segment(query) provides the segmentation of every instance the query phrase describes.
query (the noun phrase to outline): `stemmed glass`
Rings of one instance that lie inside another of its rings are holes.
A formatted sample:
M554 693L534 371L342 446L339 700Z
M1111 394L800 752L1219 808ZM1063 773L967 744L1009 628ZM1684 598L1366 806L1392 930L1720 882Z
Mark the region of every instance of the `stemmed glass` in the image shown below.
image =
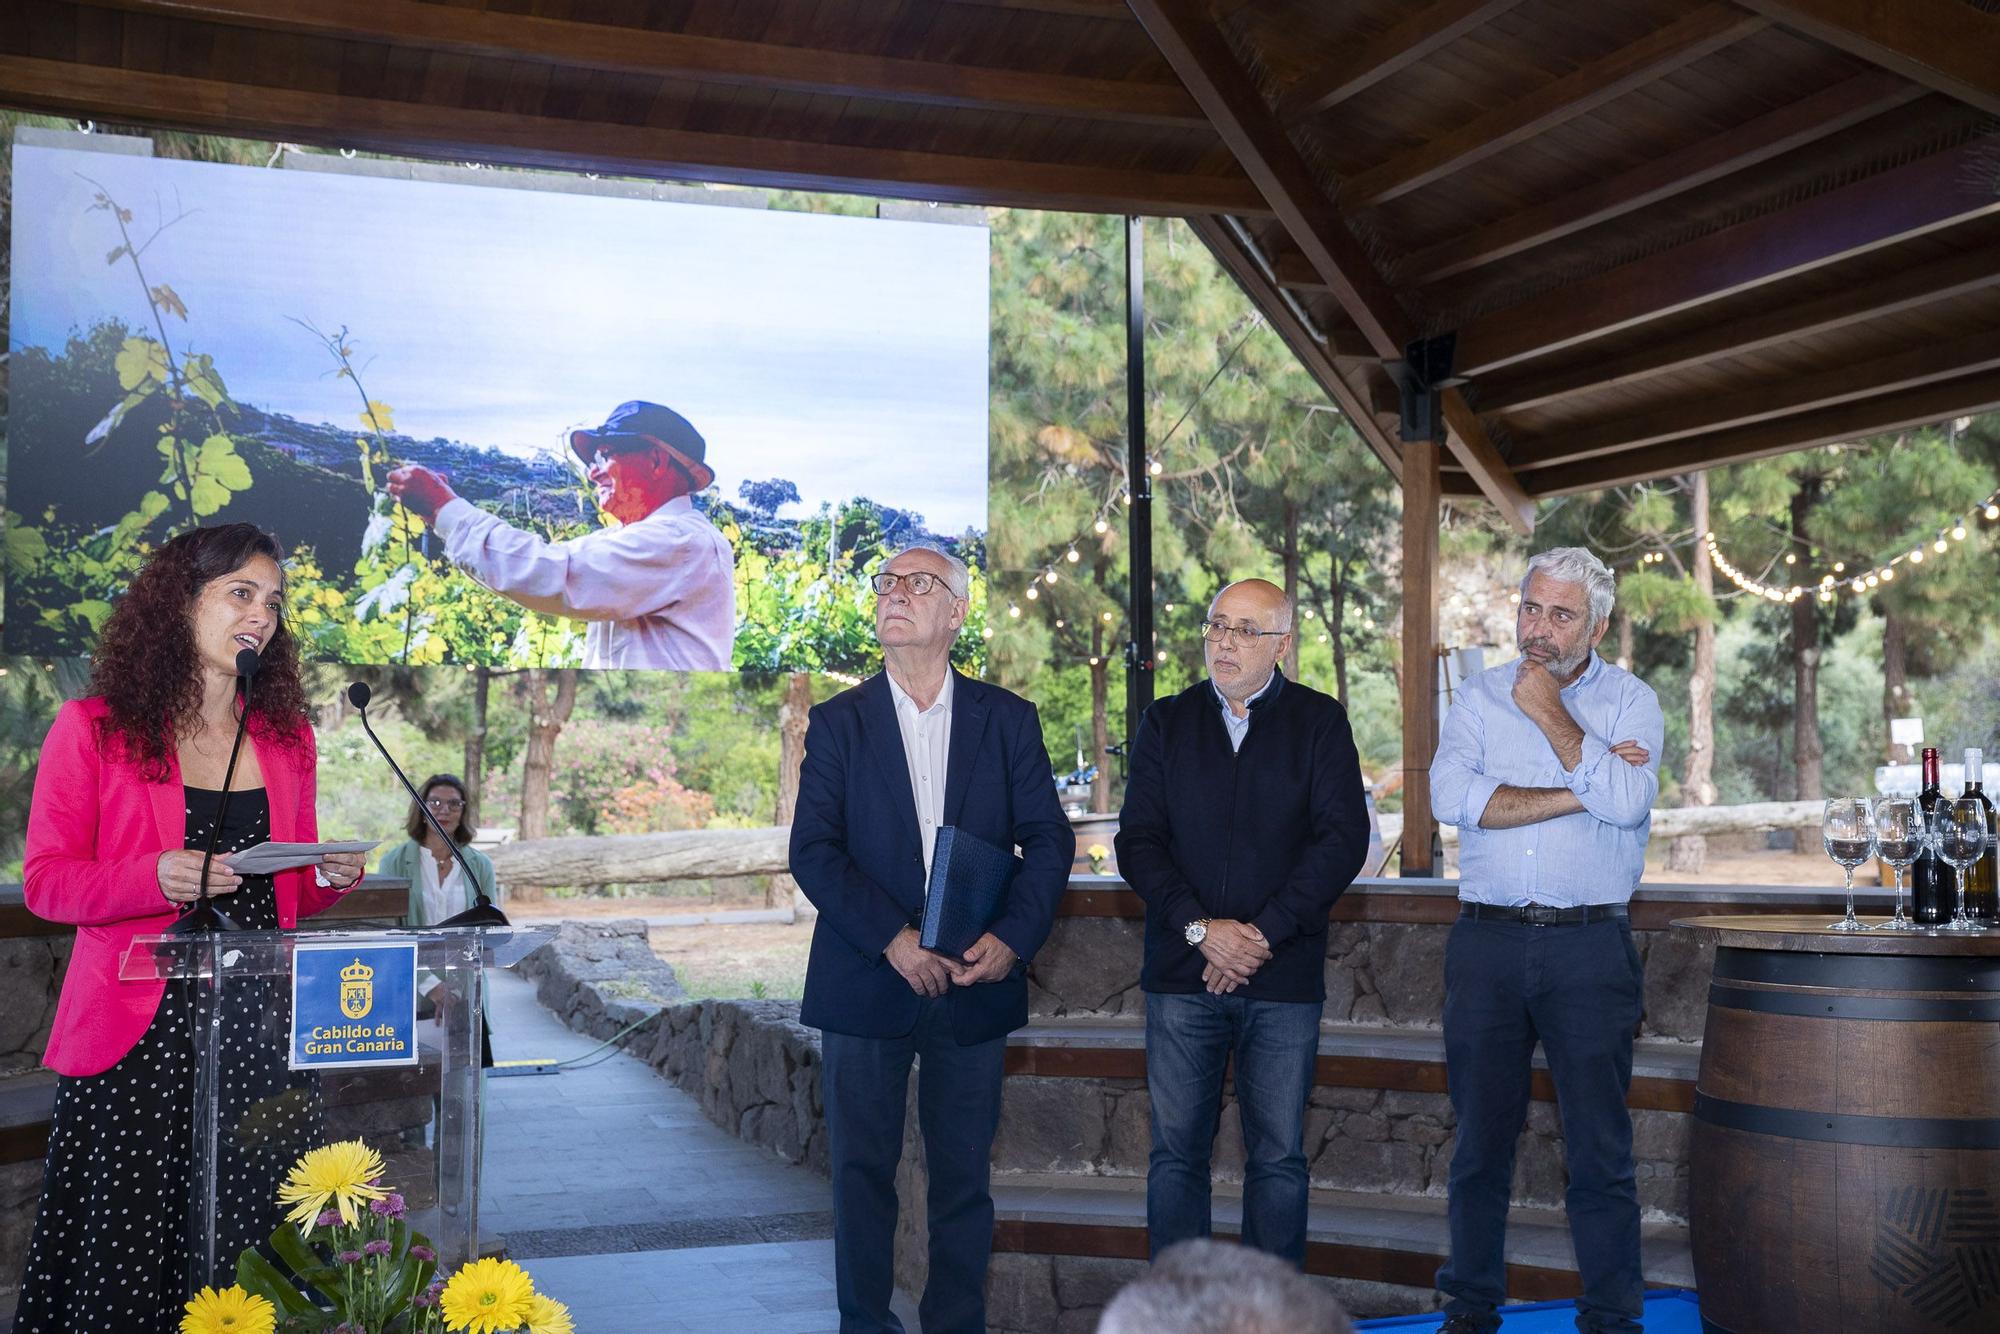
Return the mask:
M1930 833L1921 804L1913 798L1891 797L1877 800L1874 810L1878 854L1895 870L1896 898L1894 915L1875 929L1900 930L1914 929L1916 925L1904 912L1905 873L1910 866L1921 857L1930 840Z
M1875 854L1876 834L1872 813L1866 800L1854 798L1828 800L1825 804L1822 823L1823 843L1828 856L1844 868L1846 883L1846 910L1843 920L1830 924L1830 929L1840 931L1860 931L1870 929L1857 918L1854 909L1853 870Z
M1934 819L1934 836L1937 855L1955 869L1957 881L1957 904L1951 920L1939 929L1944 931L1963 932L1980 931L1982 926L1969 917L1966 908L1965 870L1978 860L1984 850L1986 838L1984 805L1974 797L1938 803Z

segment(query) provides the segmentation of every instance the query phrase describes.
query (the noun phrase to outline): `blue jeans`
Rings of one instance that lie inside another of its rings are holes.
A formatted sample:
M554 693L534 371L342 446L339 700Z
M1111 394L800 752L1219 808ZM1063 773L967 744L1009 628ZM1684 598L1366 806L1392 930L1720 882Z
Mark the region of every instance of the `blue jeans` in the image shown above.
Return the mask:
M836 1287L842 1334L900 1334L904 1327L890 1309L893 1291L893 1254L898 1208L895 1179L902 1151L908 1079L914 1056L918 1058L918 1110L928 1181L929 1269L918 1311L925 1334L984 1334L984 1287L995 1218L989 1187L990 1156L1000 1114L1005 1038L961 1047L953 1033L947 997L924 999L914 1031L903 1038L882 1039L822 1033L822 1099L828 1132L834 1206Z
M1201 993L1147 993L1146 1047L1152 1135L1147 1192L1149 1243L1153 1256L1178 1241L1211 1235L1211 1165L1220 1112L1225 1066L1233 1056L1235 1091L1246 1153L1243 1242L1302 1266L1306 1239L1308 1168L1302 1145L1304 1116L1315 1068L1323 1003L1263 1001Z
M1446 952L1443 1025L1451 1100L1457 1117L1457 1144L1449 1175L1450 1257L1436 1277L1448 1313L1469 1315L1486 1331L1499 1328L1494 1310L1505 1298L1504 1239L1517 1143L1530 1101L1531 1053L1540 1040L1558 1097L1568 1175L1566 1210L1583 1289L1576 1324L1583 1331L1638 1331L1643 1299L1639 1215L1627 1094L1631 1078L1633 1037L1642 1012L1642 970L1627 921L1617 918L1584 925L1541 926L1461 919L1452 929Z

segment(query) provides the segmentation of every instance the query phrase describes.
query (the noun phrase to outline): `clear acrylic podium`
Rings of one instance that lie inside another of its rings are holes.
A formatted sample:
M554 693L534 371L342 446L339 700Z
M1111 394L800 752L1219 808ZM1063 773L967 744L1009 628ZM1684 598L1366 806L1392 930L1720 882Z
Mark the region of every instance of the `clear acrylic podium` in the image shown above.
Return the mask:
M120 970L125 981L165 979L168 988L185 988L194 1025L194 1122L189 1207L190 1291L232 1283L238 1258L247 1247L264 1246L283 1215L275 1193L301 1155L325 1144L358 1138L382 1153L383 1183L406 1197L410 1227L432 1239L442 1273L478 1256L484 972L487 967L510 967L555 934L550 927L469 927L350 931L249 931L136 938ZM290 1070L293 952L298 944L359 947L415 944L420 993L442 980L456 1001L416 1023L418 1060L412 1065Z

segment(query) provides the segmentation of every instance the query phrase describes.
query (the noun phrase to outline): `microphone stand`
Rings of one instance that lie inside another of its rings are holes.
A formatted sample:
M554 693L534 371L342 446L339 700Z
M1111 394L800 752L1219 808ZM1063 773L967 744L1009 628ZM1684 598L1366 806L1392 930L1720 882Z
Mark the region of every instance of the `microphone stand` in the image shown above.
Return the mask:
M220 803L206 846L200 875L199 896L193 907L184 913L169 930L173 934L213 933L239 930L237 924L217 908L208 892L208 878L228 809L233 774L247 730L250 685L261 666L260 656L253 650L246 648L239 651L236 663L241 686L242 707L226 768Z
M494 926L510 926L509 920L482 888L459 845L424 802L417 790L372 729L365 709L373 693L364 681L350 684L346 697L357 710L365 732L393 771L427 822L451 852L475 897L474 907L432 925L437 927Z

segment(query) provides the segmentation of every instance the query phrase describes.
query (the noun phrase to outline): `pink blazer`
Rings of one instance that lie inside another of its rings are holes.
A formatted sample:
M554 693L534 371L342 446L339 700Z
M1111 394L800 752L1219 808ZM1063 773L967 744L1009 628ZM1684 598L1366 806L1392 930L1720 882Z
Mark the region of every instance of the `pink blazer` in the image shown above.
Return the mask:
M161 852L185 846L185 792L176 760L165 782L149 782L126 759L99 749L95 724L109 712L101 697L64 703L42 746L28 823L24 867L24 903L40 917L77 926L74 951L63 983L44 1063L61 1074L84 1077L108 1070L138 1043L157 1012L164 981L121 982L121 960L134 937L164 932L177 915L158 887L156 864ZM301 748L283 748L253 721L247 743L253 745L264 777L273 841L315 840L316 754L309 731ZM279 919L285 929L337 900L339 892L319 887L310 868L280 873L274 878Z

